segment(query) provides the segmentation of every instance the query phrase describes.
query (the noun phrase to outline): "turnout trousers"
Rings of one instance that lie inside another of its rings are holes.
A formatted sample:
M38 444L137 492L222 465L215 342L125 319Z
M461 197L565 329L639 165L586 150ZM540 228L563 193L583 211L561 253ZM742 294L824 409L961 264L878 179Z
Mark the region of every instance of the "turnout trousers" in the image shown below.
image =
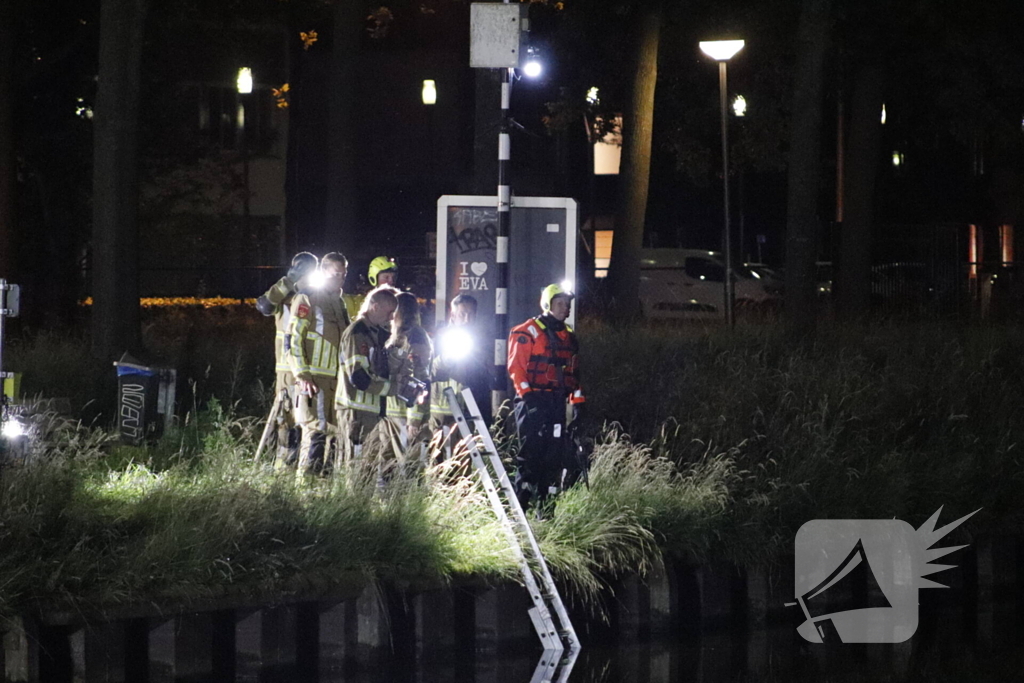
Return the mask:
M288 371L277 371L276 376L274 400L280 400L283 391L286 395L287 405L283 405L277 416L277 454L275 460L275 467L294 466L297 460L300 436L294 413L295 401L295 382L292 373Z
M362 457L363 444L384 418L378 413L342 407L337 409L338 432L341 443L341 454L345 461L349 463L357 461Z
M298 467L299 475L322 471L328 455L328 439L337 435L337 425L335 417L334 404L337 382L336 377L314 376L314 382L318 390L315 395L297 394L295 398L295 418L301 429Z

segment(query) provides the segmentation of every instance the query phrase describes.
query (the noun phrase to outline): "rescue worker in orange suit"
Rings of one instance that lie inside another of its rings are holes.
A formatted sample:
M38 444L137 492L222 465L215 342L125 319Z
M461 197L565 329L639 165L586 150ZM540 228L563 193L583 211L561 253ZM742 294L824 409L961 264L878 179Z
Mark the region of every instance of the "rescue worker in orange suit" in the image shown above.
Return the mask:
M334 405L338 382L339 352L343 334L350 322L342 297L342 288L347 270L347 260L341 253L333 252L323 256L320 268L321 282L297 295L292 302L290 334L291 351L289 361L297 384L296 417L302 428L298 467L299 475L309 474L324 467L328 454L328 439L337 436L337 425Z
M532 499L542 503L553 491L558 490L569 447L566 425L567 402L572 405L573 422L582 419L585 400L579 381L578 341L573 331L565 322L570 313L574 294L558 285L552 283L542 290L540 301L542 314L513 328L509 338L507 368L515 389L514 409L520 448L517 456L516 491L521 505L525 508Z
M288 358L289 346L286 340L290 325L292 300L305 282L306 276L318 268L318 258L309 252L300 252L294 256L287 274L256 300L256 308L265 316L273 316L275 321L275 369L276 373L275 400L284 400L288 404L279 412L277 435L278 449L274 465L279 466L294 464L299 443L299 437L293 412L289 407L294 401L294 379Z

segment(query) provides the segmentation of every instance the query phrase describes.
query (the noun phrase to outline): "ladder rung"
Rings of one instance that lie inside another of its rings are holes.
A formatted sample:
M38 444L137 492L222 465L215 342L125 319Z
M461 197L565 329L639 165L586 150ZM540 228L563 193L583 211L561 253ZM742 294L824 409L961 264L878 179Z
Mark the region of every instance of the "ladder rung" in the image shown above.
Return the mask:
M546 649L561 652L567 643L575 653L579 647L576 635L549 571L546 562L533 534L529 521L520 507L510 481L470 391L464 390L462 395L473 422L466 420L455 391L447 387L445 394L463 438L467 440L476 435L478 442L469 441L471 459L490 502L503 526L516 554L524 580L534 606L529 612L536 631ZM473 434L471 426L476 428L477 435Z

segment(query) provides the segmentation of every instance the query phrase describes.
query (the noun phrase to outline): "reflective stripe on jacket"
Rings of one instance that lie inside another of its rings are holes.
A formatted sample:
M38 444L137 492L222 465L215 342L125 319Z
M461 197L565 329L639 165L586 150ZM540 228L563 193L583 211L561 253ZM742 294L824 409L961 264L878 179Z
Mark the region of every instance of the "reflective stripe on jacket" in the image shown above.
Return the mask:
M286 277L282 277L279 281L272 286L263 296L274 306L275 336L275 372L291 372L291 367L288 360L288 350L285 340L289 327L291 317L290 310L290 305L296 290L294 283Z
M443 392L451 386L458 395L464 388L460 383L453 379L447 380L435 380L431 382L430 411L431 416L438 417L452 416L453 414L447 399Z
M297 294L292 301L288 335L290 347L288 356L289 368L297 379L309 379L313 376L336 377L339 370L339 349L343 333L349 323L348 314L339 295L314 292Z
M579 380L578 341L571 328L545 315L527 321L512 329L509 338L507 367L517 395L522 396L532 391L541 391L561 393L570 398L570 403L581 403L585 401ZM554 326L563 328L555 331Z
M343 333L341 343L341 355L344 359L341 364L338 390L336 396L336 405L341 408L384 414L383 398L393 393L385 342L388 336L386 331L370 324L365 318L359 317Z

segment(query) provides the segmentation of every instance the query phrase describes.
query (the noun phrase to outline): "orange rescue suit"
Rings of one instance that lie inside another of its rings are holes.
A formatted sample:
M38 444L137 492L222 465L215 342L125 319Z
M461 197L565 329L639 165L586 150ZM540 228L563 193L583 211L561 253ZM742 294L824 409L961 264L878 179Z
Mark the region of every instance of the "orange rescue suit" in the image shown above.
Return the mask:
M514 384L516 394L521 397L532 391L556 392L568 397L573 404L586 402L579 381L578 341L571 328L548 316L539 316L521 324L511 330L509 338L507 368Z

